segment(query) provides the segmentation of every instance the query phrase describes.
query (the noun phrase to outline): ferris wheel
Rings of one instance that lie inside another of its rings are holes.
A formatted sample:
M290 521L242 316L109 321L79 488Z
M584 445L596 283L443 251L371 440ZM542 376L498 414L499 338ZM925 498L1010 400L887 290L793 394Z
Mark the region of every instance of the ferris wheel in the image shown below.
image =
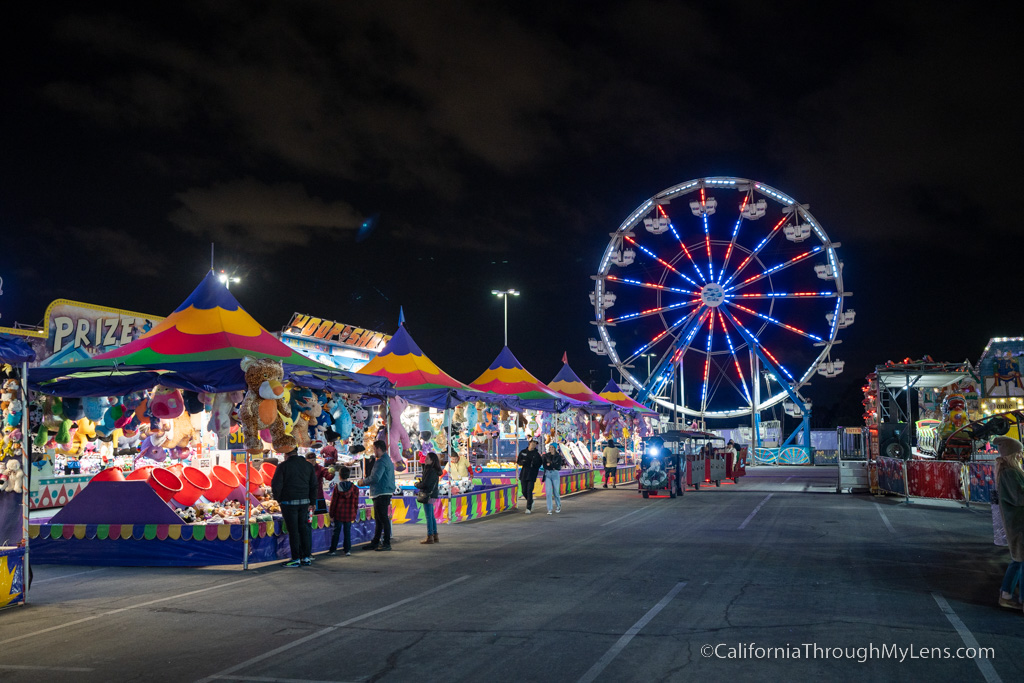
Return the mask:
M612 234L599 264L590 298L598 335L590 340L591 351L606 356L627 382L638 390L639 397L700 420L744 416L783 403L787 414L798 416L810 411L810 402L800 392L815 376L834 377L843 371L844 362L831 356L841 331L855 321L855 311L844 306L843 268L836 251L840 244L833 242L806 205L761 182L733 177L706 177L671 186L638 206Z

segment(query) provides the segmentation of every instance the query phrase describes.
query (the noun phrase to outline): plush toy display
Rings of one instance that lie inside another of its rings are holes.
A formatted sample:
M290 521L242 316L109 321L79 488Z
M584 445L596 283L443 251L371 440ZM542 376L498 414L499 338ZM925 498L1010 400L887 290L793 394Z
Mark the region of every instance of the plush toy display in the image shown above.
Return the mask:
M24 489L25 474L18 459L12 458L4 462L5 483L4 481L3 492L22 493Z
M264 447L259 435L260 429L270 429L273 449L279 453L291 452L296 446L294 437L286 434L282 416L286 414L290 415L290 408L283 398L283 367L281 363L270 359L246 357L240 363L245 376L247 391L238 412L245 440L245 447L248 452L254 454L261 454Z

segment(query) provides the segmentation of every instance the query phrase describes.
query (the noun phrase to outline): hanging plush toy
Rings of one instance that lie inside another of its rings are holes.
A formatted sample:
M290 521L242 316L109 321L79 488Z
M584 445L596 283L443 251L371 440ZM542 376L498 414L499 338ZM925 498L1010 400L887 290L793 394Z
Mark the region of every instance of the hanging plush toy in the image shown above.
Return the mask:
M483 404L481 403L468 403L465 408L465 421L467 425L467 434L474 434L478 425L480 409Z
M497 437L500 431L500 408L495 405L487 405L484 411L484 421L483 430L486 435L492 437Z
M355 406L355 401L349 402L348 397L344 395L335 399L336 403L332 428L339 436L343 442L349 442L352 438L353 426L352 409L350 405ZM352 441L352 443L361 443L361 441Z
M185 409L184 399L180 390L170 388L161 386L156 386L153 391L149 401L148 408L153 417L160 419L174 419L183 413Z
M405 462L405 455L412 452L411 440L406 428L402 425L401 416L405 409L409 404L403 397L395 396L388 399L388 408L391 419L389 451L392 461L396 464Z
M259 431L266 428L270 429L274 451L281 453L289 452L295 448L295 439L285 433L282 414L290 414L290 408L283 398L283 367L281 363L270 359L246 357L240 362L248 389L240 407L239 413L247 451L253 454L261 454L263 450L263 443L259 436Z
M309 428L311 424L315 424L322 411L321 407L314 392L307 388L297 388L291 389L290 405L292 424L291 433L298 446L308 448L311 442L309 434Z

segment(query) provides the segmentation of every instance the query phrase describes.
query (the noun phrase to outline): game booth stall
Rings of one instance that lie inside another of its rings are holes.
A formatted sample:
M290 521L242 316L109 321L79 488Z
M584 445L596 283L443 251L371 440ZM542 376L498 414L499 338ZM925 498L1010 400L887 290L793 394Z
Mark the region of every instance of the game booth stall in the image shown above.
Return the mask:
M463 407L467 402L508 401L509 397L469 387L451 377L430 360L413 339L402 320L398 329L377 355L358 372L383 378L395 385L394 395L387 400L389 420L386 431L391 457L395 464L397 488L391 504L392 523L426 523L423 506L416 502L415 480L421 469L425 453L433 451L441 457L450 449L468 458L464 421L456 416L465 414ZM446 472L445 479L440 483L441 495L433 502L436 521L444 524L483 518L516 508L517 489L513 482L489 478L466 478L453 481Z
M1 403L3 424L2 428L3 438L0 447L0 608L27 602L28 587L28 488L26 478L29 470L28 415L26 404L27 389L25 380L28 364L34 360L36 354L25 340L0 333L0 365L4 377Z
M990 439L1003 435L1020 438L1020 424L1024 417L1024 395L1017 360L1024 351L1024 338L998 338L990 341L976 367L968 363L937 363L929 357L916 361L909 359L876 367L864 388L865 421L867 425L870 475L872 490L912 498L946 499L965 503L989 503L995 485L993 461L997 453Z
M506 396L506 400L490 405L477 404L477 430L493 444L492 456L480 469L479 477L484 481L506 483L521 488L515 463L520 450L526 447L529 437L538 437L542 451L548 442L557 443L568 466L561 471L560 494L567 495L593 489L595 476L589 451L572 436L579 436L572 419L585 423L578 411L575 416L564 415L569 408L584 408L588 403L571 398L551 389L526 370L506 345L486 370L469 386L479 391ZM545 495L544 481L538 478L533 494L539 498ZM483 418L478 417L482 408Z
M84 431L104 437L109 448L101 459L103 467L51 517L28 526L33 563L153 566L199 566L270 561L288 556L288 546L278 508L267 492L274 465L269 461L255 467L264 455L310 444L310 405L316 402L315 393L387 396L393 391L388 380L328 368L288 348L255 321L211 271L179 308L134 341L88 359L29 370L27 385L41 396L32 470L52 470L57 450ZM229 441L233 414L244 437L244 452L231 454L215 448ZM326 549L330 532L326 514L314 518L313 549ZM372 512L364 510L353 527L353 540L358 543L372 535Z

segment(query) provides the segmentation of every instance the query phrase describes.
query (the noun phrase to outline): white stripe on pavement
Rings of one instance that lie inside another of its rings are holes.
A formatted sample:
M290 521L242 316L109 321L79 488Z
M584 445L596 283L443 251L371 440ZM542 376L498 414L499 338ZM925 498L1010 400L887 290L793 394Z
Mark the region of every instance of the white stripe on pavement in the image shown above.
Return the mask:
M965 646L976 650L980 649L980 645L972 633L955 613L943 596L936 591L931 594L941 610L956 630ZM1002 680L995 670L990 660L979 658L973 659L987 683L1002 683Z
M602 524L599 526L604 526L618 522L625 518L642 511L648 508L640 508L638 509L616 518Z
M890 522L883 508L879 503L875 502L874 504L876 507L884 523L887 528L891 533L896 534L896 532L894 528Z
M351 624L382 613L448 588L469 578L469 575L464 575L451 581L434 587L421 593L327 627L272 650L268 651L221 671L198 680L197 683L207 683L211 681L227 677L232 674L251 665L272 657Z
M103 571L108 568L101 568L79 572L41 579L32 581L33 585L47 582L55 580L63 580L72 577L87 574Z
M773 495L772 493L769 493L755 508L745 520L741 524L738 528L738 530L743 530L754 517L762 507Z
M653 607L642 617L579 679L579 683L592 683L628 644L639 631L651 621L685 586L687 582L679 582Z
M201 593L247 582L260 578L260 576L252 576L247 578L225 583L220 583L216 585L179 594L140 603L67 622L48 628L0 640L0 645L34 637L40 635L97 619L144 607Z

